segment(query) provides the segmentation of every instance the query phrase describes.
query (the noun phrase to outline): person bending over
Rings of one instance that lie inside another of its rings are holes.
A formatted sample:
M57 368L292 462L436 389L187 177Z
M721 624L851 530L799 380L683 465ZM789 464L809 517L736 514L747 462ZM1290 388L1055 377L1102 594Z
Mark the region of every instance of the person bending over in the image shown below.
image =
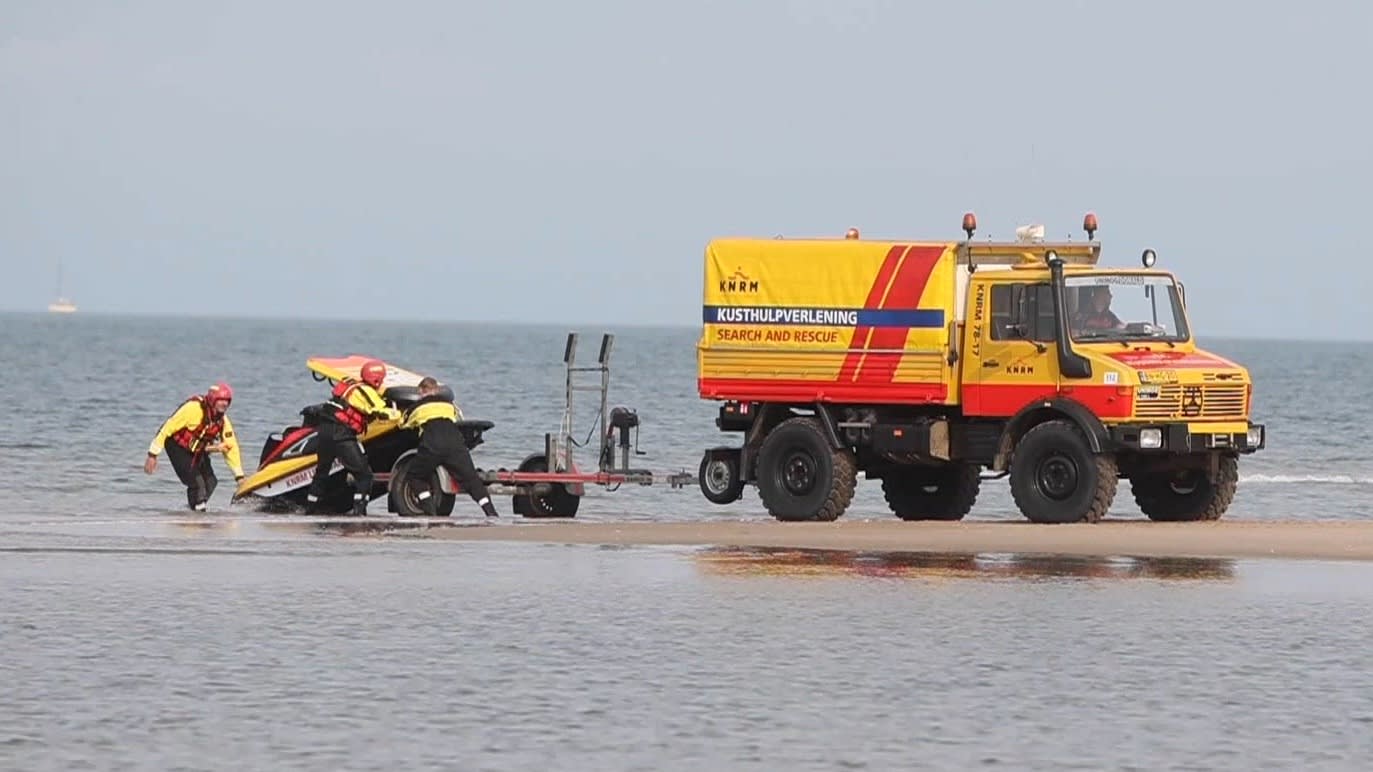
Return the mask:
M354 487L352 515L365 516L373 482L373 474L360 439L371 422L379 418L399 419L399 412L388 406L378 390L387 374L384 363L371 359L362 366L359 379L347 377L337 383L327 404L332 409L325 412L318 426L318 458L312 482L307 492L307 513L319 513L319 499L325 488L330 469L335 459L341 460L345 469L353 475Z
M206 511L208 500L217 486L217 479L211 466L209 453L222 453L237 482L244 478L237 440L227 413L232 400L232 390L227 383L219 382L209 388L204 395L194 395L186 399L162 425L148 448L143 470L150 475L156 471L159 453L165 448L174 470L182 484L186 486L188 507L194 511Z
M454 474L471 497L488 517L498 517L485 485L478 475L463 435L455 422L462 420L462 414L455 404L438 393L439 385L433 377L425 377L418 384L420 399L408 409L401 425L403 429L414 428L419 431L419 445L417 455L408 465L407 480L419 480L425 487L417 496L424 511L431 516L436 515L438 491L430 491L430 479L437 467L442 465Z

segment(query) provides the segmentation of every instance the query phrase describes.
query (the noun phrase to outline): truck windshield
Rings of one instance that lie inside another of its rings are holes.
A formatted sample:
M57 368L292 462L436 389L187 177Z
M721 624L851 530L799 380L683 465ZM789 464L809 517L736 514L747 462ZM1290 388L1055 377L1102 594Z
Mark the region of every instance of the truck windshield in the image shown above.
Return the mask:
M1070 332L1074 340L1083 342L1154 340L1174 342L1188 340L1189 332L1177 286L1170 276L1155 275L1099 273L1086 276L1070 276L1065 279L1066 297Z

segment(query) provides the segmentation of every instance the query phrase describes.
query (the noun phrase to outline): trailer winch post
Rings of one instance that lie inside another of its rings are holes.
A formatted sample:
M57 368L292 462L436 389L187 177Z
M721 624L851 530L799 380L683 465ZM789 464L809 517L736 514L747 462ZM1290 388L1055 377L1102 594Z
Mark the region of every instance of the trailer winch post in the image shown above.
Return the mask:
M574 517L585 486L593 484L617 489L624 484L653 485L657 476L651 470L631 468L629 430L635 430L634 455L647 455L637 448L640 420L636 410L623 407L610 409L608 399L611 357L615 335L603 333L595 366L577 366L578 332L568 332L563 359L565 366L565 402L561 424L557 433L544 433L544 468L539 470L536 456L531 456L515 471L481 472L488 485L498 485L514 491L514 511L527 517ZM599 416L598 459L596 471L574 469L573 447L578 444L574 435L574 401L578 391L599 389ZM674 489L690 485L698 477L683 470L679 473L666 474L665 479ZM577 373L595 372L600 374L600 383L578 382ZM617 430L620 455L618 464L615 452Z
M549 471L564 472L570 468L570 438L572 434L572 417L574 397L574 373L575 357L579 334L575 332L569 332L565 346L564 361L566 369L565 380L565 405L558 436L556 440L552 435L546 435L545 450Z
M613 343L613 335L607 333L603 335L598 355L598 363L601 374L600 407L598 449L598 468L602 471L609 471L609 466L604 461L600 449L607 441L608 433L608 397L610 369L608 364Z
M599 414L598 453L604 445L609 427L609 415L608 398L610 371L610 358L614 342L614 334L603 333L595 366L576 366L576 356L580 333L569 332L565 346L564 361L566 367L565 382L565 405L558 437L546 433L545 440L545 451L550 470L562 472L572 469L571 450L574 434L574 404L576 392L584 390L599 390ZM579 384L575 374L584 372L600 373L599 385ZM609 465L602 457L597 464L601 472L611 471L613 460Z

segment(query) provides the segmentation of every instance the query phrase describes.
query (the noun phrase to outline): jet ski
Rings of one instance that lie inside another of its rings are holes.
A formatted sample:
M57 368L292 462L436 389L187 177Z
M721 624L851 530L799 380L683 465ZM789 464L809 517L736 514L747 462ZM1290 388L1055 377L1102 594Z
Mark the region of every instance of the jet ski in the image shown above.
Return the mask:
M281 513L303 511L317 461L317 427L327 406L319 403L301 408L299 421L269 435L263 444L257 469L243 479L233 495L233 502L247 501L260 511ZM387 511L398 511L391 489L391 480L401 478L404 466L418 450L418 432L412 429L400 430L398 421L380 419L372 421L360 439L375 478L368 502L387 496ZM419 399L418 386L421 375L382 359L388 371L379 391L388 404L403 412ZM305 363L316 381L327 382L332 386L345 377L359 378L362 364L377 358L356 354L345 357L311 357ZM323 512L343 514L351 511L353 490L351 478L337 459L328 471L328 483L319 500ZM441 467L438 480L441 493L437 514L444 516L451 514L459 487ZM482 433L493 426L492 421L458 421L470 450L483 442ZM440 394L451 401L455 397L450 387L441 384Z

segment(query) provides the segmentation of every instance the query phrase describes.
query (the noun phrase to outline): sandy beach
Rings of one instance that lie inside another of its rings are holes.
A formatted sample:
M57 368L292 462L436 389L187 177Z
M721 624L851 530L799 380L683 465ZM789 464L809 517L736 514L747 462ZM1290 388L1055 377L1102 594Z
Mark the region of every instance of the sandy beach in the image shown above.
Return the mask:
M518 526L434 528L425 533L426 538L474 541L505 541L621 545L698 545L905 552L967 553L1028 553L1091 556L1324 559L1373 560L1373 521L1160 523L1137 520L1105 521L1095 524L1049 526L1017 522L910 523L898 521L856 520L827 523L785 523L761 520L753 521L685 523L607 522L520 522Z

